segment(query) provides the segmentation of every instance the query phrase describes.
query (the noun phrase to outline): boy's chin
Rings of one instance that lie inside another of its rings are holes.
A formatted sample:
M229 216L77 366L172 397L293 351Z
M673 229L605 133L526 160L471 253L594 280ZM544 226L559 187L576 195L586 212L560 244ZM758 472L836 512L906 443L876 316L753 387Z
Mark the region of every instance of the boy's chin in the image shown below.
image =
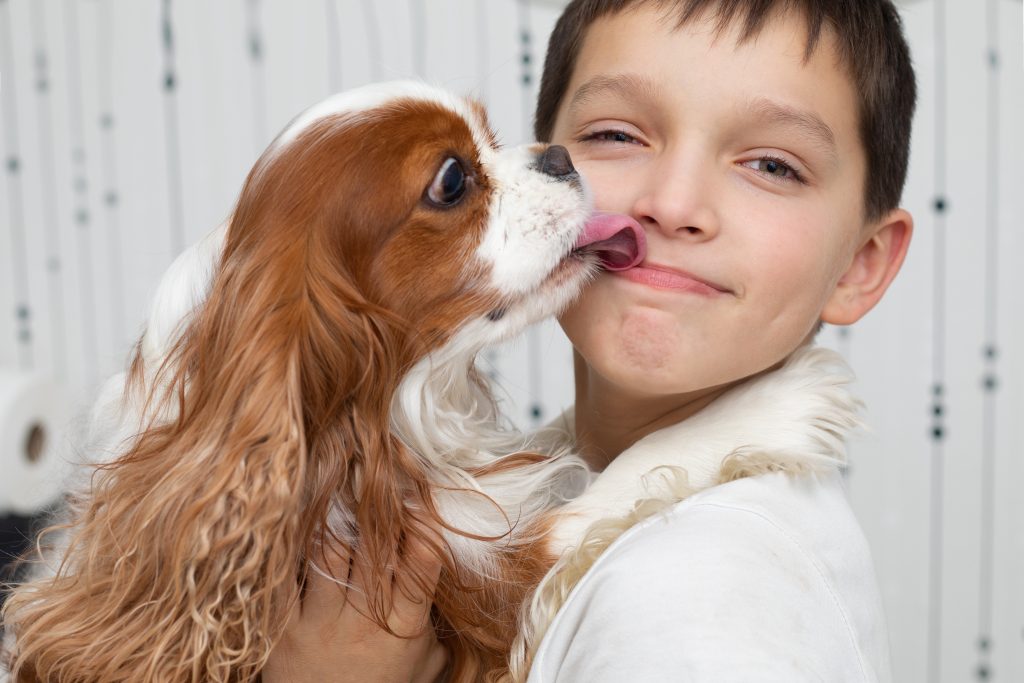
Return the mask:
M797 349L813 341L812 337L776 349L747 340L734 340L730 343L680 338L671 341L657 339L653 333L649 338L619 339L617 344L610 344L609 338L594 344L573 342L586 364L592 377L596 374L604 380L606 386L625 398L648 399L701 395L742 382L778 368Z
M658 338L655 331L635 337L573 340L574 346L584 362L592 379L599 377L604 387L625 398L646 399L701 394L721 386L735 383L758 373L771 365L770 361L752 363L748 353L740 363L738 350L723 348L709 349L705 345L686 340Z
M768 320L738 322L706 310L688 311L644 305L622 298L614 288L606 289L595 283L557 318L563 330L589 369L589 374L603 379L604 386L624 395L636 398L693 394L736 383L777 367L797 349L813 342L818 326L817 315L805 324L790 319L784 327L772 327Z

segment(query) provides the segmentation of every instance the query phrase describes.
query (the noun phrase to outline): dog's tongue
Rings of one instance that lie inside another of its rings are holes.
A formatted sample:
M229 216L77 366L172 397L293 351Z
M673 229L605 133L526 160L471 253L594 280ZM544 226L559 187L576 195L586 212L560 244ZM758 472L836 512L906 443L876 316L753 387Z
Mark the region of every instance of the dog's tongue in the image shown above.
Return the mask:
M646 243L644 230L637 221L626 215L607 213L595 213L588 221L575 246L576 250L582 250L598 254L604 267L608 270L616 271L629 269L642 262L646 254Z

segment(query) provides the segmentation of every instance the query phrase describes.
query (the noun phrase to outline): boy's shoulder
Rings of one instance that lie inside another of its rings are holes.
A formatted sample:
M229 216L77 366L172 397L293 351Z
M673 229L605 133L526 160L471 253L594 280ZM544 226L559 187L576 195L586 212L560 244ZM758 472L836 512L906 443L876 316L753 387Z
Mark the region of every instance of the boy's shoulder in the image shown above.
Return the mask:
M588 681L594 662L577 658L615 644L616 633L630 641L604 667L614 669L626 664L645 666L645 649L671 646L672 652L659 651L650 680L684 671L699 672L692 680L888 680L888 646L882 608L868 546L847 502L840 473L834 471L823 475L796 477L781 473L746 478L706 489L631 527L605 551L567 600L544 647L550 659L564 660Z
M739 552L755 556L759 552L768 552L777 557L784 555L798 561L820 566L833 579L832 570L869 570L871 565L870 551L865 537L847 499L843 477L839 468L831 468L815 473L797 475L781 472L743 478L704 489L634 526L617 543L616 554L631 555L648 544L693 556L693 545L711 552ZM725 539L742 548L729 549ZM853 559L860 560L858 568L850 564Z

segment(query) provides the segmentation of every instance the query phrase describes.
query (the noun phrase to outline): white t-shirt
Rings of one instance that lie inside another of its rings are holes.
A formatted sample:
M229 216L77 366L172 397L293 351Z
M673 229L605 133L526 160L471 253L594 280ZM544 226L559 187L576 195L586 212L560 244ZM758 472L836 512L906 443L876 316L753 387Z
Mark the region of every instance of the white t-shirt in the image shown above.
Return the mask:
M541 643L528 679L529 683L716 682L887 682L891 680L887 634L881 601L868 545L847 501L840 473L795 477L780 473L748 478L709 488L630 528L605 551L570 594Z

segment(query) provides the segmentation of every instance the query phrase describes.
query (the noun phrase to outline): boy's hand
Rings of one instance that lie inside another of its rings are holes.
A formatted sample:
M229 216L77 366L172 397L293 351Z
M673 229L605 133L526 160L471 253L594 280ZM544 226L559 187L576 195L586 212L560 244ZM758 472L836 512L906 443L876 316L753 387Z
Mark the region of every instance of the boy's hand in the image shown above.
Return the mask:
M438 680L447 663L447 652L438 642L430 622L433 594L423 595L412 586L397 585L401 578L395 579L392 587L393 605L388 624L394 632L401 634L421 633L413 638L403 638L389 634L368 618L364 592L363 568L358 556L351 562L348 554L329 547L325 552L328 561L327 572L351 584L349 589L314 571L309 571L305 595L294 607L282 638L276 645L262 674L264 683L344 682L403 683L432 683ZM410 547L404 559L431 568L431 578L435 585L441 567L425 548Z

